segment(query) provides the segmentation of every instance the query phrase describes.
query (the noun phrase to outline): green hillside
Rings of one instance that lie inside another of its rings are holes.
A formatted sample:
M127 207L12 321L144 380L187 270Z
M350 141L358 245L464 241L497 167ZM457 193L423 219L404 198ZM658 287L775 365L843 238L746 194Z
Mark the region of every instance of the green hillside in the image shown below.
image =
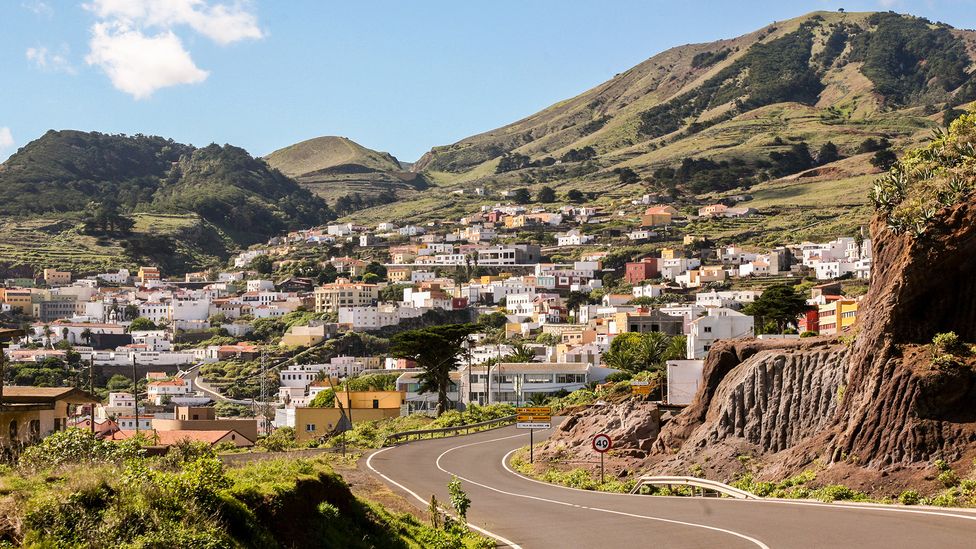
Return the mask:
M592 204L615 207L648 191L692 204L756 187L755 206L795 206L770 203L775 192L758 190L788 187L794 177L803 181L791 193L820 207L827 205L816 197L822 189L843 197L846 204L867 205L866 180L882 171L889 151L895 154L924 140L953 112L976 99L976 80L973 76L976 34L911 16L888 13L817 12L770 25L737 38L671 48L590 90L509 125L430 150L413 167L438 187L415 200L356 212L349 218L364 221L392 218L421 221L446 211L464 211L499 199L450 195L452 190L484 187L493 192L527 187L533 194L543 186L553 187L562 198L571 188L593 193Z
M0 228L3 269L14 272L51 266L70 267L80 272L147 261L157 263L168 272L180 272L225 260L235 249L265 240L284 231L318 225L335 217L325 202L261 160L236 147L212 145L199 149L159 137L114 135L67 130L50 131L21 149L0 166Z
M307 140L270 153L264 158L270 166L291 177L296 177L324 171L340 173L371 171L398 171L402 169L397 159L388 153L373 151L345 137L324 136Z
M410 171L389 153L374 151L344 137L325 136L304 141L273 152L265 157L269 165L294 178L304 187L325 200L340 214L350 213L374 206L386 204L400 200L409 200L417 197L418 192L427 188L428 182L423 175Z

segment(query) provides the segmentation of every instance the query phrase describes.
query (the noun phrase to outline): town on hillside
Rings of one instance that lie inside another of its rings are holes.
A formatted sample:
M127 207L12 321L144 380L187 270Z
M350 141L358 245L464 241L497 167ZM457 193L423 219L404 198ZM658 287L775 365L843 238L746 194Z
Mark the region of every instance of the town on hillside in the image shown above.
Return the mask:
M188 439L224 448L247 448L284 427L298 444L317 445L361 422L444 411L440 393L423 382L423 367L388 344L398 334L450 324L471 325L444 391L449 410L482 406L543 404L581 390L598 390L603 384L650 372L656 389L647 398L678 409L690 403L702 381L703 361L715 342L739 338L786 339L850 333L871 271L871 241L859 233L822 242L799 242L763 249L721 241L706 230L717 223L762 219L762 212L721 202L682 209L646 194L612 211L571 202L561 207L507 203L484 207L463 217L416 225L382 222L372 227L343 222L284 234L236 255L224 267L178 275L149 265L100 273L71 273L52 265L30 278L6 279L0 292L4 325L2 399L18 407L1 409L0 445L9 450L75 425L113 442L142 435L161 448ZM668 352L648 351L654 341L667 343ZM631 226L620 229L618 219L629 215Z

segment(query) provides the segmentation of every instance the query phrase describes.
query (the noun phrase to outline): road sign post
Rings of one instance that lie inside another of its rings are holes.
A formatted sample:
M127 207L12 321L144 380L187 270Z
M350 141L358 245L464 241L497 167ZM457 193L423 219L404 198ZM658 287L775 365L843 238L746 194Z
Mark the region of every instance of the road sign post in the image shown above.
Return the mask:
M632 394L645 398L651 394L651 386L650 381L631 381L631 388Z
M605 484L604 454L612 448L612 441L608 435L602 433L597 435L593 438L592 445L593 447L600 455L601 484Z
M551 407L517 407L516 411L517 429L529 429L530 433L530 463L534 463L534 429L549 429L551 426Z

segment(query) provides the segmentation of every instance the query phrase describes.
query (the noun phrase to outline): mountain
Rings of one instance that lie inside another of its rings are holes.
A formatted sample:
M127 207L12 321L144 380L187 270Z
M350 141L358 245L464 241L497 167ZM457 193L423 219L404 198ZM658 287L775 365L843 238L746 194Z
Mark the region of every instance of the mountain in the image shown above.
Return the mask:
M200 149L160 137L115 135L68 130L50 131L20 149L0 166L0 213L4 218L0 233L6 268L68 266L83 270L122 261L152 260L174 272L223 260L236 248L245 247L287 230L318 225L336 217L326 203L291 179L238 147L211 145Z
M270 166L295 179L304 187L332 203L333 207L341 213L345 213L414 196L416 192L427 188L427 180L421 175L411 171L390 154L369 149L345 137L323 136L298 143L270 153L264 158Z
M508 125L430 150L412 169L427 176L442 192L483 186L490 190L552 186L561 194L573 189L592 192L596 203L618 204L650 191L692 200L707 200L748 189L762 207L789 207L794 196L817 203L812 194L821 183L842 194L858 197L857 206L866 206L870 175L879 171L871 161L879 147L900 150L920 142L943 123L946 113L976 99L973 61L976 56L976 33L901 14L816 12L768 26L736 38L675 47L657 55L590 90ZM399 204L397 211L403 218L422 219L429 212L440 214L453 198L436 199L429 194L412 204ZM358 216L364 219L374 216L369 210ZM860 221L867 222L867 209L863 209ZM375 217L386 215L380 208Z

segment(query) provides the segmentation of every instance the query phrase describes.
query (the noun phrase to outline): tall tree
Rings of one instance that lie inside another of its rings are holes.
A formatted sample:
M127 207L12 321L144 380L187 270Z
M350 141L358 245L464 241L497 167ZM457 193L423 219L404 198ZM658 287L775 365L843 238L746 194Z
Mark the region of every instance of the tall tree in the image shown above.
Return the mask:
M537 201L541 203L553 203L556 199L556 194L555 190L548 186L544 186L537 192Z
M477 330L477 326L472 324L452 324L402 332L392 337L390 353L393 357L414 360L422 371L418 377L421 393L436 392L438 396L437 415L439 416L451 406L447 395L450 384L450 373L458 368L459 361L466 351L463 345L469 335Z
M775 323L778 333L783 333L788 326L797 324L797 317L809 308L804 298L791 286L783 284L777 284L769 287L763 291L762 295L743 309L744 312L757 318L757 332L761 331L767 322Z

